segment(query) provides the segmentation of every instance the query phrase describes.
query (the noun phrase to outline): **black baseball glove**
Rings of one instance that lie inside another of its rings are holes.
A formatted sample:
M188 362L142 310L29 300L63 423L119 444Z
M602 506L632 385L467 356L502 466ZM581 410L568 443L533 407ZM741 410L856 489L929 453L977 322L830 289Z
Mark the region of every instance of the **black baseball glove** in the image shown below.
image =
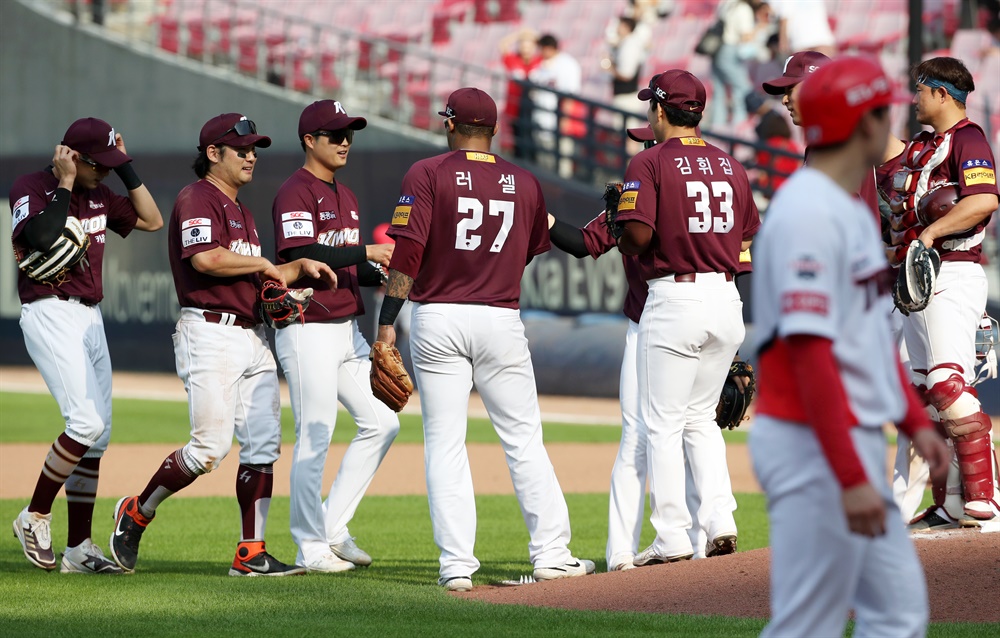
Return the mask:
M623 184L619 182L610 182L606 184L603 198L605 201L605 218L604 223L610 234L616 241L621 237L624 232L624 224L617 221L618 207L622 192Z
M716 420L720 428L731 430L739 426L741 422L747 418L746 414L754 396L756 387L756 380L754 370L749 363L737 360L732 363L720 397L716 412ZM748 380L742 392L736 382L734 377L746 377Z
M899 267L896 281L892 289L893 300L897 308L905 315L925 309L933 297L936 284L936 278L940 270L941 261L937 250L932 247L927 249L918 238L909 245L904 262Z

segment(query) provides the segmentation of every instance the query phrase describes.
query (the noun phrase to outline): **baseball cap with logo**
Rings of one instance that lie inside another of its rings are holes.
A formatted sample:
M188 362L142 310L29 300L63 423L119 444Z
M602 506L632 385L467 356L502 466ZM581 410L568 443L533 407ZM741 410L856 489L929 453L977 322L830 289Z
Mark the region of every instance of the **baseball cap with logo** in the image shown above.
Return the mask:
M305 108L300 116L298 127L298 138L315 131L334 131L344 129L360 130L366 127L367 123L366 118L349 116L340 102L333 100L327 99L314 102Z
M61 144L87 156L99 164L111 168L115 168L131 161L130 157L117 149L114 129L106 122L97 118L89 117L76 120L67 130L63 137Z
M802 51L794 54L786 60L782 76L763 83L762 88L770 95L783 95L786 88L798 84L806 77L831 60L829 57L821 53L813 51Z
M222 144L234 147L248 146L253 145L264 149L271 145L271 139L266 136L258 135L254 122L237 113L226 113L217 116L209 120L202 128L200 134L198 151L204 151L208 146Z
M803 82L798 99L799 110L807 144L816 147L840 143L849 139L865 113L877 108L887 106L896 101L892 83L878 62L864 56L845 56L832 61L813 73Z
M673 107L683 111L698 113L703 112L706 102L706 89L700 80L692 74L686 71L677 69L672 69L653 76L648 87L638 92L638 100L647 101L655 98L661 105Z
M476 88L467 87L456 90L449 96L445 110L437 112L442 116L452 119L454 123L485 127L494 127L497 122L497 109L495 101L485 92Z

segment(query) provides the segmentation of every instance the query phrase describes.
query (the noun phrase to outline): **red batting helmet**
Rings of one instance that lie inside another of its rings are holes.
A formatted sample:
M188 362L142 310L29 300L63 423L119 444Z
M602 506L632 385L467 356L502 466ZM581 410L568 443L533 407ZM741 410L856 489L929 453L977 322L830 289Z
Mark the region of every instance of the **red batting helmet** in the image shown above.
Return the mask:
M858 56L845 56L827 63L806 77L802 84L798 98L798 106L807 144L811 146L823 146L843 142L849 139L863 114L873 109L891 104L894 100L892 84L878 62L870 58Z
M950 212L959 201L960 197L957 182L946 182L934 186L925 193L919 200L916 211L917 218L921 225L928 226Z

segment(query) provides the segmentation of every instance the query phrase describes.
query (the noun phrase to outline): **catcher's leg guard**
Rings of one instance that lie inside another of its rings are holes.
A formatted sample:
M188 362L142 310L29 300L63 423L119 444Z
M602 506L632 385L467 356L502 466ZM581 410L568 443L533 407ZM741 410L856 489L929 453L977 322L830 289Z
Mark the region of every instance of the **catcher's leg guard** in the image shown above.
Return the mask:
M927 377L929 401L937 410L948 438L953 442L961 476L962 491L966 502L963 512L975 518L990 519L996 515L995 508L1000 508L995 502L996 488L996 469L991 443L991 420L982 411L979 401L965 384L963 377L955 370L957 366L946 364L930 371Z

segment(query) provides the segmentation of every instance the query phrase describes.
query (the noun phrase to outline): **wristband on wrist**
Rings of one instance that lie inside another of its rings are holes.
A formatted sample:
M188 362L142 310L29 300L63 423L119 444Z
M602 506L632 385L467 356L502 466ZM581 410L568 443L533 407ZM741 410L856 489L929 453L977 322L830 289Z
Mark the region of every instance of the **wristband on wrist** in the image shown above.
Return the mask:
M129 162L114 168L114 170L121 180L128 191L134 190L138 188L142 185L142 181L138 176L131 162Z
M396 319L406 299L391 296L387 296L383 298L379 319L379 326L390 326L394 325Z

